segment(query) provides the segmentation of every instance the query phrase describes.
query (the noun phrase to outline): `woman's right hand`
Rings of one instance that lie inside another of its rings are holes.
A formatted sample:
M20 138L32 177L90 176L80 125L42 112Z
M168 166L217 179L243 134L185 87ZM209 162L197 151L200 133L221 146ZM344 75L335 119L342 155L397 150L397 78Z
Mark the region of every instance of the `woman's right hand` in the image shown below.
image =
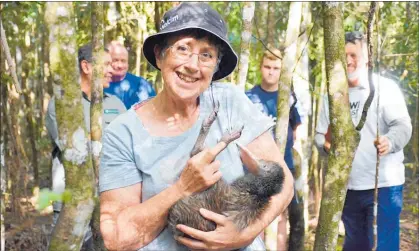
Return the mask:
M186 166L182 172L179 179L176 183L179 185L180 189L185 196L189 196L193 193L199 192L204 190L217 182L222 176L221 172L219 170L220 166L220 162L217 160L213 161L221 151L226 148L227 144L224 142L219 142L216 146L210 149L206 148L191 158L187 161Z

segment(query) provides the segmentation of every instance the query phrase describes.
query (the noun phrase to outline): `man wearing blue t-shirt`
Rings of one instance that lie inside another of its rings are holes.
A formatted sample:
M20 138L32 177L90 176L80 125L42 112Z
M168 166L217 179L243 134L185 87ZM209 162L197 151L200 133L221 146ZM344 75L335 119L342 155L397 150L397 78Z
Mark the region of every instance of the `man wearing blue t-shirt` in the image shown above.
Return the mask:
M261 65L262 81L261 85L258 85L247 91L246 94L252 102L258 106L263 112L269 116L276 122L277 116L278 85L281 68L281 52L277 49L270 49L270 51L265 51ZM290 111L287 140L285 149L284 158L289 169L294 173L294 167L292 149L296 134L296 129L301 123L301 119L297 110L294 106ZM280 218L278 224L277 250L286 250L287 235L286 230L286 213L283 213ZM273 130L273 137L275 134L275 130ZM295 196L294 198L292 203L295 203Z
M156 95L155 91L149 82L147 82L144 78L136 76L128 72L128 52L126 48L120 43L116 41L112 41L107 48L110 52L112 59L112 66L114 70L112 81L109 87L104 89L105 92L116 96L122 100L128 110L134 103L140 102Z

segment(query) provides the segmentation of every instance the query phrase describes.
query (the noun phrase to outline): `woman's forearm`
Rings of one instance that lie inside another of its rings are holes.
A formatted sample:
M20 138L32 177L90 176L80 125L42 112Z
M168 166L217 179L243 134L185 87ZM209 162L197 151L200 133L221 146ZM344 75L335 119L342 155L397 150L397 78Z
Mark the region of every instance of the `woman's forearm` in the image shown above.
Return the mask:
M164 190L141 204L132 205L118 210L112 209L110 205L104 205L101 214L101 229L106 247L110 250L136 250L149 244L163 230L167 223L167 218L170 207L176 203L180 199L184 197L184 195L177 184ZM107 212L107 206L110 212Z

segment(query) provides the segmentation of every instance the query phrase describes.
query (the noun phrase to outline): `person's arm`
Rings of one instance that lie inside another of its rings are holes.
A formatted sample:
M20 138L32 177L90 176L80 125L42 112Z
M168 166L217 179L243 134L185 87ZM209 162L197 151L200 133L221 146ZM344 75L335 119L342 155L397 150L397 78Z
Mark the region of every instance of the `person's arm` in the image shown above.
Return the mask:
M391 153L398 152L404 148L410 139L412 132L411 120L409 115L404 98L398 86L392 82L384 87L388 89L383 90L383 94L380 100L383 100L381 109L383 118L386 125L382 127L387 131L382 132L383 134L378 141L376 139L374 143L378 149L381 156Z
M54 142L56 146L58 146L61 151L62 149L59 143L58 127L57 124L55 106L55 99L56 98L52 97L49 102L47 109L45 120L45 125L48 133L50 137Z
M100 196L100 227L103 237L105 245L108 250L136 250L148 244L161 232L165 225L169 208L178 200L182 197L182 193L178 185L172 186L146 201L141 204L142 183L126 187L102 192Z
M219 250L226 250L236 249L250 245L253 241L260 233L265 228L281 213L286 209L292 198L294 193L293 184L293 178L270 132L268 130L245 147L258 158L278 162L284 171L284 182L282 191L278 194L271 197L270 202L260 217L254 221L251 225L239 232L233 223L225 216L206 210L200 210L200 213L206 218L218 224L216 230L209 232L205 232L183 225L179 225L178 228L193 238L179 237L178 241L192 249ZM257 173L257 167L253 165L253 162L249 163L242 157L244 163L252 173Z
M221 174L218 170L220 165L218 161L213 161L218 154L225 146L225 142L221 142L213 148L204 150L190 159L187 163L178 181L172 186L166 189L144 202L141 201L142 183L139 183L125 187L105 191L100 194L101 209L100 226L106 248L110 250L136 250L147 245L160 233L167 223L168 210L179 200L193 193L201 191L212 185L221 178Z
M314 141L317 148L318 148L319 152L325 154L329 152L331 145L331 136L329 123L328 104L328 100L327 98L323 98L323 102L318 119Z

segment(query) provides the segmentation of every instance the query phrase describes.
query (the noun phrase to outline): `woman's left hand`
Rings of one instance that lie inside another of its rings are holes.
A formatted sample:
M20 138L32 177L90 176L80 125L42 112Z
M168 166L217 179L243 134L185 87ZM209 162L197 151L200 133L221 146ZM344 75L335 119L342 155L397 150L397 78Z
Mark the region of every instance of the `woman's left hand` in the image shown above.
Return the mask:
M249 236L243 236L243 232L240 232L236 227L234 223L225 216L213 212L202 208L201 207L200 212L203 217L216 223L217 227L214 231L206 232L195 229L181 224L177 225L177 228L181 231L195 239L191 239L186 237L178 237L177 241L190 248L190 249L201 250L228 250L237 249L241 247L249 245L254 238L250 238Z

